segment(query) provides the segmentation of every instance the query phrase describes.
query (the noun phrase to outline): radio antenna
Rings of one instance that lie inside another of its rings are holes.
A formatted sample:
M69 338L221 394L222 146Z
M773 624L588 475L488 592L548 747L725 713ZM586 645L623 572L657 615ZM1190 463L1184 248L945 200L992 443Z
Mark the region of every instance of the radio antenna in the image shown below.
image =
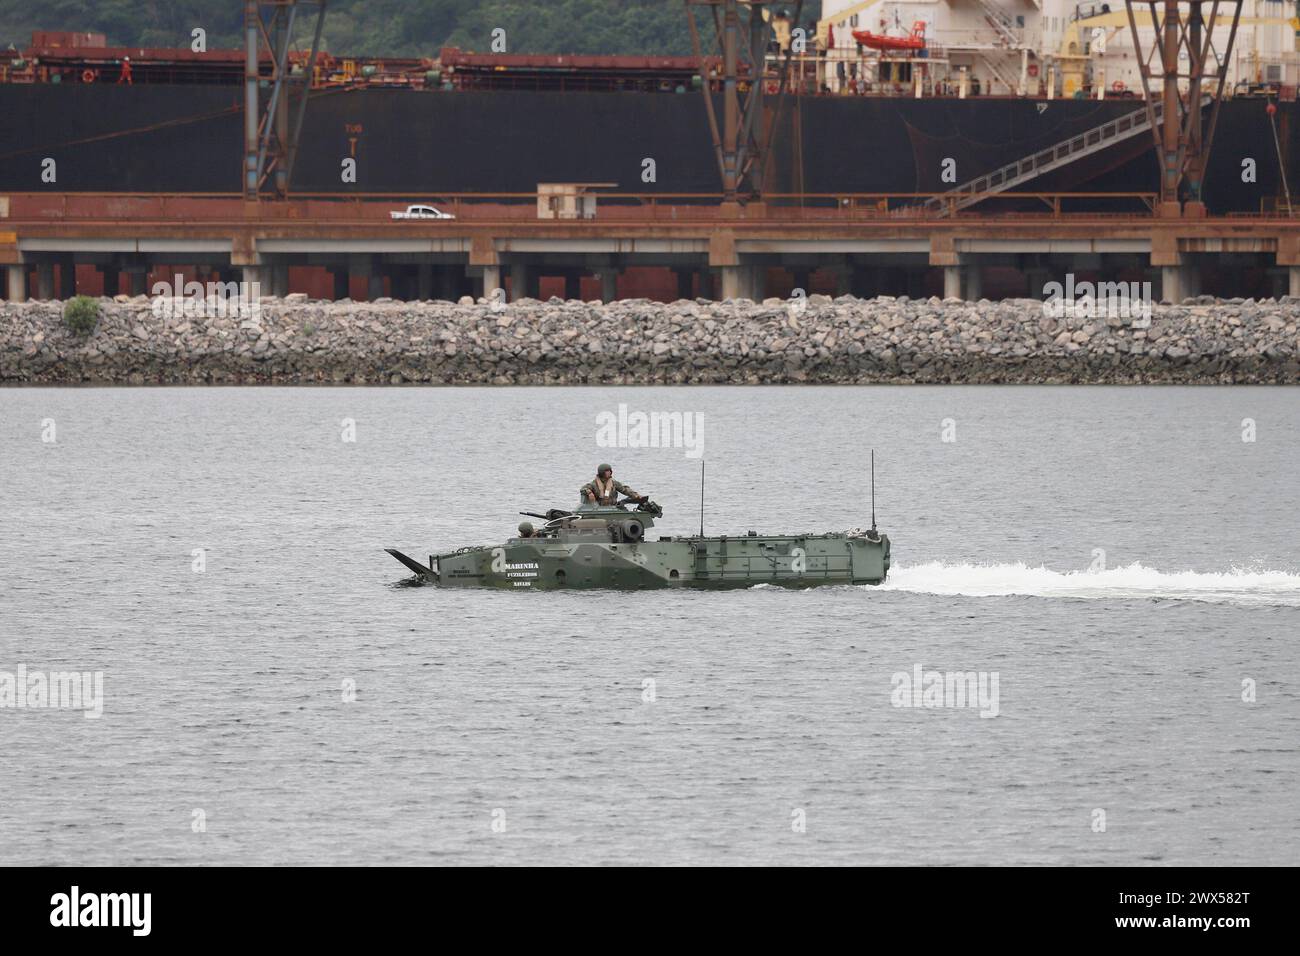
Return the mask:
M705 483L705 462L701 458L701 483L700 506L700 530L699 534L701 538L704 537L704 505Z
M871 525L873 533L876 531L875 501L874 464L874 449L872 449L871 454Z

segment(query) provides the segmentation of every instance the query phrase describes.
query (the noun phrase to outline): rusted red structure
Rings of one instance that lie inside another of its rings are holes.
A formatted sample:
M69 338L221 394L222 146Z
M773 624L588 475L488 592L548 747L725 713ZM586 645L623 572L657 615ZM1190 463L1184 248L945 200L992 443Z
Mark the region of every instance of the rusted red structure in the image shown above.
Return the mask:
M1135 0L1124 0L1135 52L1139 61L1145 102L1161 174L1160 216L1204 216L1205 208L1201 198L1204 176L1227 77L1228 67L1241 13L1242 0ZM1147 7L1158 40L1144 54L1133 9L1140 3ZM1221 4L1231 8L1231 25L1226 47L1220 55L1213 44L1213 35ZM1151 88L1153 74L1162 80L1163 124L1156 124ZM1210 96L1208 124L1203 121L1203 95ZM1150 62L1157 49L1159 53L1158 70ZM1204 7L1209 7L1209 19L1204 18ZM1182 206L1184 188L1188 204ZM1179 85L1186 81L1185 96Z
M764 127L764 99L769 81L765 55L774 36L769 17L778 5L762 0L686 0L686 8L694 52L711 80L703 86L704 104L719 166L724 204L733 204L758 195L764 183L763 170L787 91L792 49L788 50L777 71L774 114ZM712 17L716 56L704 57L700 32L696 17L696 8L708 9ZM723 118L720 126L714 104L713 79L715 75L721 87ZM801 21L802 0L796 0L793 22Z
M324 22L327 0L246 0L244 7L245 51L245 149L242 175L245 201L258 201L264 188L271 184L275 198L287 198ZM299 14L303 9L315 11L315 24L309 53L301 71L296 71L289 60ZM264 47L270 54L272 68L269 80L269 91L264 110L260 106L261 52Z
M9 214L0 228L0 265L7 266L10 297L22 298L34 275L40 297L54 296L57 267L59 295L74 293L89 268L104 271L104 292L118 292L118 274L129 276L126 292L143 293L151 276L193 266L261 283L268 294L308 291L317 296L446 298L510 287L510 295L621 296L762 298L793 283L807 290L866 293L906 271L908 294L980 295L982 277L1001 269L1023 284L1030 269L1085 270L1072 257L1112 257L1107 276L1134 269L1160 276L1168 299L1196 293L1199 273L1235 260L1300 296L1300 218L1274 215L1185 218L1060 211L1073 197L1048 195L1042 214L962 212L950 217L898 217L889 212L890 201L915 197L850 196L836 205L740 206L650 197L603 196L597 220L539 220L522 196L450 197L458 218L438 221L393 221L387 212L401 202L375 197L346 201L321 196L248 206L239 195L182 196L31 193L9 196Z

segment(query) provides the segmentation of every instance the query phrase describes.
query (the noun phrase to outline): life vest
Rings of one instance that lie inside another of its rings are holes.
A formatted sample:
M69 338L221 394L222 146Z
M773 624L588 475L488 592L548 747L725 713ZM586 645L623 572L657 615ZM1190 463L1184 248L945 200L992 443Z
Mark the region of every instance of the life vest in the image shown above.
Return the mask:
M614 487L614 478L611 476L607 484L603 485L598 477L592 482L597 494L597 503L602 505L609 504L613 504L617 493Z

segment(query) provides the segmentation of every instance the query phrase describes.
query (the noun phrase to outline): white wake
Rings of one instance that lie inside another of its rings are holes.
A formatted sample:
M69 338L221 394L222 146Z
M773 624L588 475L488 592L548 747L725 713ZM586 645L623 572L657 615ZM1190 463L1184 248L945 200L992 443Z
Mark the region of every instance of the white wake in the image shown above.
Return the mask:
M1059 571L1017 563L982 565L929 562L921 565L893 567L882 589L927 594L981 597L1014 596L1062 597L1092 599L1176 599L1238 604L1300 606L1300 574L1282 571L1233 569L1225 572L1165 572L1136 563L1106 570Z

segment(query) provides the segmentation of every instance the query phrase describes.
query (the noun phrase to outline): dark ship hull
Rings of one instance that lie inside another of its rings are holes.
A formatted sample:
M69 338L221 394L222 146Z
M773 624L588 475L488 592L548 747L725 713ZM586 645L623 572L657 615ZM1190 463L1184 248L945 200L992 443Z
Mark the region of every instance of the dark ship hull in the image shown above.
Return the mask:
M718 193L719 181L703 106L696 93L363 90L326 91L312 98L292 187L298 193L394 193L423 198L450 193L534 193L539 182L611 182L627 193ZM232 193L238 190L242 143L241 90L229 85L0 84L0 191ZM1142 107L1139 100L931 99L819 96L789 100L781 116L765 188L771 193L904 193L941 191L952 186L939 178L944 159L954 159L959 183ZM1221 110L1206 186L1206 201L1212 213L1257 212L1282 192L1272 127L1262 97L1228 99ZM1148 133L1031 182L1032 191L1151 192L1157 190L1157 169ZM1296 102L1278 104L1276 123L1287 170L1300 162ZM348 156L357 159L357 184L342 184L339 166ZM40 176L45 157L57 160L58 181L44 184ZM645 158L656 159L656 182L641 182ZM1242 160L1256 161L1255 182L1242 182Z

